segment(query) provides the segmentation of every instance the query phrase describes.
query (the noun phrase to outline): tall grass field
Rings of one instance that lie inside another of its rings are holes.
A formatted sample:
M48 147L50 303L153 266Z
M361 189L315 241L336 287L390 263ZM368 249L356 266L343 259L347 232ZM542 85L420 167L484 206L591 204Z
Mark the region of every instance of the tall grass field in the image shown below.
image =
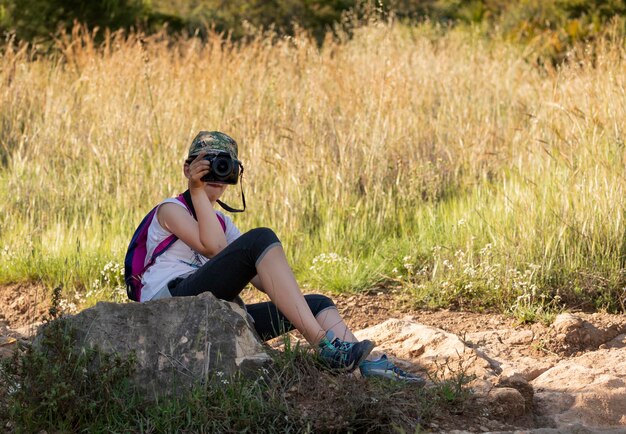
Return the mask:
M561 67L539 64L528 50L501 41L484 39L470 29L443 31L429 24L412 27L377 20L354 29L350 36L328 37L321 47L305 35L282 38L262 32L244 42L232 42L214 33L205 42L192 38L141 37L119 33L105 35L101 46L81 28L57 40L57 55L39 56L36 48L21 45L3 49L0 59L0 283L37 282L51 288L62 285L67 296L86 303L99 299L119 299L123 290L122 264L128 242L139 221L158 201L187 189L182 167L190 142L199 130L220 130L237 139L245 169L243 184L248 210L232 217L242 231L259 226L272 227L282 240L301 286L337 292L393 289L415 306L499 310L530 320L560 308L626 310L625 168L626 100L626 48L608 32L597 44L574 47ZM241 206L239 186L231 186L224 200L232 206Z

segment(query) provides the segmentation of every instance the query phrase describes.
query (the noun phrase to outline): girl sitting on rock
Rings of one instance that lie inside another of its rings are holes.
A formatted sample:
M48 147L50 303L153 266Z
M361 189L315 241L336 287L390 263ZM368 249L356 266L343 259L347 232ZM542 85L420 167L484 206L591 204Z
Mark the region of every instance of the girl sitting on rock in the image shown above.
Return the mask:
M332 301L324 295L303 295L288 263L281 243L274 232L267 228L257 228L241 234L229 217L214 208L229 184L237 183L237 175L225 181L220 176L230 168L224 158L216 160L215 156L225 156L235 165L239 164L237 142L224 133L202 131L192 141L183 171L188 181L188 190L184 195L188 206L173 197L160 203L155 217L148 228L147 251L149 257L159 243L173 234L178 238L143 274L142 281L141 302L168 297L193 296L209 291L218 298L228 301L234 301L249 282L267 294L272 302L249 304L244 307L254 321L254 327L263 340L268 340L290 330L297 329L318 353L320 357L330 368L350 372L358 367L364 376L379 376L423 383L421 378L404 372L392 364L385 355L375 360L366 359L376 344L369 340L358 341L350 331ZM217 166L212 168L211 157Z

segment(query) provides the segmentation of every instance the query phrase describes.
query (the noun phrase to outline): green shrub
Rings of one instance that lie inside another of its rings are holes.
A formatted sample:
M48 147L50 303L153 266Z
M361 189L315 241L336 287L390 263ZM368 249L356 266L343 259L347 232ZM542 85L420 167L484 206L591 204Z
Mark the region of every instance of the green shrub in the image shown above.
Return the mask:
M465 408L471 398L464 373L445 381L437 372L433 376L433 387L427 388L381 379L362 380L346 375L337 375L323 369L310 350L290 343L287 338L283 351L273 351L274 365L258 370L258 376L233 375L229 377L218 371L212 373L208 380L183 393L148 401L136 392L129 380L133 372L134 361L104 355L96 349L77 352L72 350L73 334L62 321L55 321L46 326L42 344L16 352L11 360L5 360L0 368L0 424L16 432L162 432L246 432L269 433L300 432L415 432L434 415L457 414Z
M43 349L30 346L22 352L16 351L11 359L5 359L0 370L0 374L7 390L6 402L2 404L2 409L15 426L17 432L37 432L41 430L58 430L76 432L87 426L106 424L106 418L111 414L124 414L134 398L128 381L133 371L134 361L103 354L96 349L87 349L81 352L72 351L73 334L63 321L56 321L47 325L43 333L41 342Z

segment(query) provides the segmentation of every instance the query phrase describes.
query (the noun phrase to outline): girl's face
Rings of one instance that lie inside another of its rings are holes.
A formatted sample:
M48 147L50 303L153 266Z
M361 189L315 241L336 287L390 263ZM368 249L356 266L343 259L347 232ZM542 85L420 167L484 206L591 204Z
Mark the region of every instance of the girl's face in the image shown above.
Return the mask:
M204 191L206 192L207 196L212 203L215 203L222 195L226 189L228 185L226 184L209 183L205 183Z

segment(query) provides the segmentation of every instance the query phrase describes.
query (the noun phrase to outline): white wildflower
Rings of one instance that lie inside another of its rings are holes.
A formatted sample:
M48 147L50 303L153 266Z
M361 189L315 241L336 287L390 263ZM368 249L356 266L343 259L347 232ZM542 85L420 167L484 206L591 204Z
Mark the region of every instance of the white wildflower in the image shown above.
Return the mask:
M323 266L327 264L330 265L338 264L340 265L345 264L349 264L350 260L346 257L344 257L334 252L328 253L322 253L313 258L312 263L313 264L310 268L310 270L315 271L322 269L319 265Z
M493 247L494 246L490 243L489 243L485 245L480 251L481 256L484 256L489 255Z
M477 272L475 268L470 265L464 267L464 274L465 274L470 277L475 277L477 274Z

